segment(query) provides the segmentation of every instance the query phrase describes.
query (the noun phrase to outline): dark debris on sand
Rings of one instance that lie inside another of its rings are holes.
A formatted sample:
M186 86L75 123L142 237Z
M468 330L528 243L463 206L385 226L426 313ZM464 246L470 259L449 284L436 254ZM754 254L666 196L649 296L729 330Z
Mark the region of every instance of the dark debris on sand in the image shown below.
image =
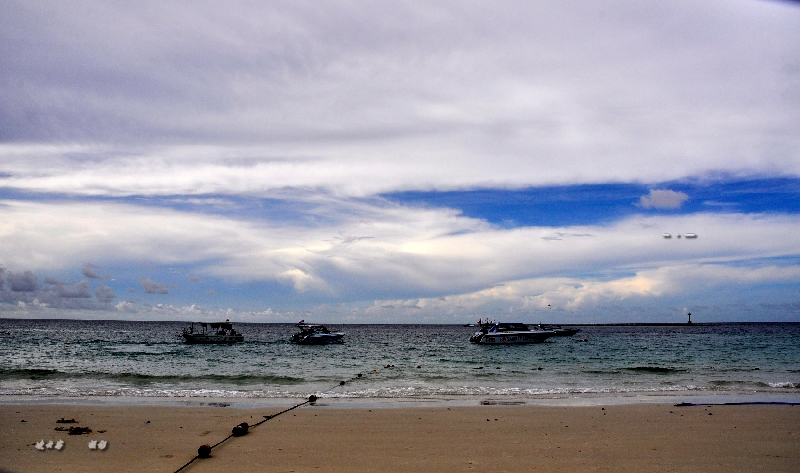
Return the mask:
M68 428L64 427L57 427L53 430L60 431L66 431L70 435L77 435L88 434L92 433L92 429L88 427L77 427L73 426Z

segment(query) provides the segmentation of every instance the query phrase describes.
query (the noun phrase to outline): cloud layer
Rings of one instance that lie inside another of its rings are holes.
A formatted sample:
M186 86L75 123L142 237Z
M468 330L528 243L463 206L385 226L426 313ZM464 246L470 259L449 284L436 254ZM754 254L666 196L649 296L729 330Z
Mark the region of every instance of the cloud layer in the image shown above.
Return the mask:
M423 209L380 202L355 204L347 200L336 202L339 219L313 228L244 220L112 204L42 204L6 202L0 209L4 233L2 252L13 267L55 271L77 267L89 257L103 264L84 264L82 270L114 265L191 266L192 272L214 280L233 280L241 284L278 285L309 300L355 304L363 309L362 317L372 317L382 310L387 317L409 308L426 310L426 317L447 316L465 307L474 312L497 303L524 313L539 310L551 302L563 309L583 313L592 303L691 294L701 287L689 282L698 280L709 291L720 284L728 289L747 283L753 286L797 282L798 216L784 215L709 214L645 216L635 215L610 225L502 228L443 209ZM201 278L186 276L175 286L136 275L137 280L104 281L94 292L97 302L108 303L127 286L146 295L169 295L201 282ZM32 271L7 274L8 293L35 293L40 286ZM47 290L61 298L91 298L87 280L73 285L49 280ZM697 240L663 239L662 233L697 232ZM327 202L316 211L322 213L334 203Z
M431 2L234 2L223 5L176 2L1 2L0 16L0 311L18 316L194 318L236 314L247 320L292 320L298 313L329 320L392 321L459 321L477 314L568 315L576 320L631 320L681 315L686 305L703 306L710 317L797 319L798 209L791 201L800 195L800 9L791 3L743 0L646 3L624 0L594 4L506 1L489 3L439 0ZM661 238L664 233L698 233L697 240ZM539 205L552 192L546 214L525 208ZM482 192L480 205L466 205L476 190ZM596 189L607 197L585 205ZM756 179L782 188L747 184Z
M781 2L736 1L653 4L618 2L590 6L505 1L493 4L454 2L376 4L372 2L281 3L190 6L167 2L131 5L99 3L3 3L0 25L5 60L0 77L0 153L3 159L3 185L36 191L96 194L159 194L256 193L285 188L325 188L342 195L364 195L411 189L443 189L619 181L659 182L720 171L800 174L798 127L800 123L800 58L798 53L800 9Z

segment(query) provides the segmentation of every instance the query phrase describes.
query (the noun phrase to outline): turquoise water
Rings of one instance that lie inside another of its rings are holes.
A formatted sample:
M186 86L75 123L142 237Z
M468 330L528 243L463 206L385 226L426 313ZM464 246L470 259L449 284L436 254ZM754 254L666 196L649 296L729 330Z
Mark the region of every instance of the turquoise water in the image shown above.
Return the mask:
M245 335L246 342L229 346L185 345L176 337L185 324L181 322L148 322L0 319L0 398L53 399L113 397L119 399L272 399L301 398L313 393L325 398L376 399L498 399L507 401L585 397L747 395L756 400L777 395L783 399L800 400L800 323L717 324L686 326L582 326L577 336L552 338L543 343L527 345L485 346L467 342L475 328L452 325L328 325L332 329L346 331L345 343L325 346L300 346L287 342L295 329L291 324L235 324L237 330Z

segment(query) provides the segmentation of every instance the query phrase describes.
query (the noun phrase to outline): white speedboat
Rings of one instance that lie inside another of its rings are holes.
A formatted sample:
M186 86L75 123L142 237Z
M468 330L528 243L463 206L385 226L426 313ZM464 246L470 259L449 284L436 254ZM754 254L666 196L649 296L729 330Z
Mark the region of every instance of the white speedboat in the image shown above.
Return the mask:
M296 326L301 330L293 335L291 341L300 344L324 344L341 342L345 334L342 332L332 332L323 325L300 323Z
M581 330L577 328L564 328L560 326L550 325L545 325L539 324L538 327L539 330L552 330L555 334L555 336L570 336L574 335Z
M233 328L231 323L227 321L225 322L210 323L202 322L194 322L188 327L183 329L182 335L187 344L231 344L244 341L244 337ZM195 324L198 324L198 329L195 331Z
M470 342L484 344L513 344L534 343L541 342L557 334L552 330L532 330L526 325L522 323L497 323L495 324L484 324L480 331L476 332L470 339Z

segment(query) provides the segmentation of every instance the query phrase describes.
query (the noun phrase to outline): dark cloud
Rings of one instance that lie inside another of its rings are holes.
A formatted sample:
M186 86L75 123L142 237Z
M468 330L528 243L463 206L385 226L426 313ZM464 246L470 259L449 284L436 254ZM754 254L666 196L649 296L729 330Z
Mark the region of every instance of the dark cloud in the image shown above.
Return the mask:
M101 283L100 283L95 290L95 296L98 302L103 303L108 303L117 297L111 288Z
M26 271L22 273L9 273L6 280L12 292L34 292L41 288L36 276L30 271Z
M81 271L84 276L91 279L106 279L109 277L105 275L101 275L96 271L102 268L97 265L90 263L85 263Z
M76 283L63 282L50 277L45 277L43 282L50 287L45 289L45 292L55 297L68 299L75 298L92 298L88 281L83 281Z
M88 281L85 280L75 284L64 284L56 286L57 293L58 297L65 298L92 298Z
M146 294L169 294L169 291L166 285L159 283L149 279L145 278L140 283Z
M52 277L44 277L41 285L31 270L19 273L9 273L7 279L11 291L0 291L0 302L16 305L21 304L25 307L33 307L55 309L69 309L96 310L101 308L93 299L89 281L85 280L76 283L61 281Z
M0 282L4 282L2 276L6 276L5 281L11 289L10 291L0 290L0 302L8 304L13 308L22 307L33 310L71 309L80 310L109 310L108 304L118 297L111 288L101 283L92 291L91 283L87 280L76 282L63 281L50 276L45 276L41 284L31 270L12 274L0 266ZM164 286L154 283L153 289L158 289Z

